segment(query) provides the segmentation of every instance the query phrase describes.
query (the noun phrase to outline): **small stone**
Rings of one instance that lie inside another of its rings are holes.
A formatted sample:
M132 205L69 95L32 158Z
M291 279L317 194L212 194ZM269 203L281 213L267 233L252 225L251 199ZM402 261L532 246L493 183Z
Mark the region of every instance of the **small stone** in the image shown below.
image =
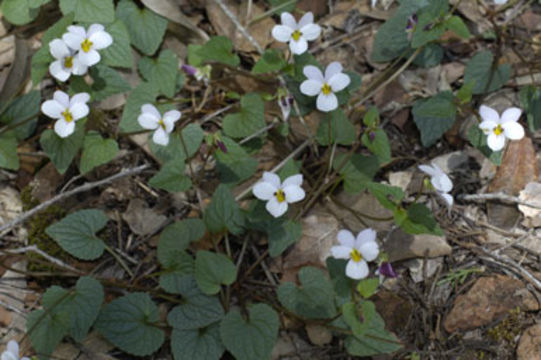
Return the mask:
M308 337L313 344L318 346L322 346L328 344L332 341L332 333L328 329L328 328L322 325L314 324L307 324L305 327Z
M384 249L389 256L389 261L393 262L401 260L427 256L432 258L451 254L452 249L447 242L445 237L427 234L412 235L406 233L400 229L393 231L383 246Z
M532 326L525 330L521 337L517 350L517 360L541 360L541 324L537 324Z
M539 306L534 295L529 292L520 280L504 275L498 275L489 277L483 277L477 280L470 290L465 294L457 297L451 310L447 316L444 323L445 330L450 333L460 330L470 330L478 327L487 325L506 315L510 310L518 307L524 311L529 311L538 310Z

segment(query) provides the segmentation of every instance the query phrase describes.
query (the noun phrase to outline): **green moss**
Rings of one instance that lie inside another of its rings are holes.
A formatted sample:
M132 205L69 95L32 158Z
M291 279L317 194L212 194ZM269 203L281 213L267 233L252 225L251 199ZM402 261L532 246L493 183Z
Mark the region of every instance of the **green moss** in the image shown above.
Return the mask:
M514 343L514 339L522 332L521 319L521 311L519 307L517 307L509 311L509 315L505 319L495 326L487 331L489 337L495 341L499 342L504 341L510 343Z

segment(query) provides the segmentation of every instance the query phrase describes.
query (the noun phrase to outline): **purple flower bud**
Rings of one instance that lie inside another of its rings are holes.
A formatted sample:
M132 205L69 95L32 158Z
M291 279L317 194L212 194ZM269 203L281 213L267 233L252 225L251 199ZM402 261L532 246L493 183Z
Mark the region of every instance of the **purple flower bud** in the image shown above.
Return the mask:
M225 153L229 152L228 151L227 147L226 146L222 141L218 140L216 140L216 144L221 151Z
M278 101L279 106L282 112L283 120L287 121L291 111L291 106L293 103L294 98L290 95L285 95L287 96L279 96Z
M379 274L389 278L394 278L398 277L398 275L394 270L390 262L384 262L386 261L382 262L378 270Z
M406 28L406 30L413 30L413 29L418 22L418 19L417 14L413 13L408 19L408 22Z
M375 132L371 131L369 133L369 139L372 143L374 141L376 137Z
M194 67L190 65L184 64L181 67L182 70L187 74L193 76L195 76L198 70Z

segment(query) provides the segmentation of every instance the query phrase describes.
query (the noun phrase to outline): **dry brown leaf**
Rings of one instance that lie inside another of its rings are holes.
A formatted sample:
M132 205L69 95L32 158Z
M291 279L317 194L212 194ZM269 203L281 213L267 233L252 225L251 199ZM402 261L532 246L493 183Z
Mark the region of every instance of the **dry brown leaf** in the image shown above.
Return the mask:
M537 180L538 172L535 151L531 138L525 137L519 141L511 141L508 145L504 153L501 164L488 188L488 192L502 192L508 195L515 196L529 183ZM505 228L510 228L515 224L520 214L515 205L511 205L489 202L487 206L489 221L495 225Z
M148 208L146 203L140 199L132 199L128 205L127 210L122 214L122 218L127 222L132 232L138 235L147 235L155 233L167 220L166 216L159 214L153 209Z

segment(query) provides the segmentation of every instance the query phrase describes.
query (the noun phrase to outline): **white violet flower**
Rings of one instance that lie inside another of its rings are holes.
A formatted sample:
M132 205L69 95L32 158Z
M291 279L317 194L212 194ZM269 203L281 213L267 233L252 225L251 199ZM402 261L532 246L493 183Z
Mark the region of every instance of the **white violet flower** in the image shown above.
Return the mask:
M96 64L102 59L98 51L106 48L113 43L113 39L110 34L105 31L103 25L99 24L91 24L87 31L81 26L72 25L67 27L68 32L64 34L62 38L69 47L77 52L78 61L87 66L91 66Z
M279 176L270 172L264 172L263 175L262 180L255 184L253 191L254 196L261 200L267 201L266 206L267 211L276 218L284 214L288 208L288 204L303 200L305 196L305 192L301 186L303 179L302 174L296 174L285 179L283 183L281 183Z
M57 134L59 136L63 138L67 137L75 131L75 122L87 116L89 112L89 108L86 103L90 100L90 95L84 92L76 94L70 99L69 95L62 91L59 90L54 93L52 100L48 100L43 103L41 107L42 112L49 117L57 120L54 126L54 130Z
M370 228L367 228L359 233L356 238L354 236L349 230L339 230L337 237L339 244L331 248L331 253L333 257L340 259L349 259L349 260L346 266L346 275L351 278L357 280L362 279L368 276L369 270L367 262L375 260L379 254L379 247L376 241L376 231Z
M453 187L453 183L444 171L435 164L434 163L430 165L419 165L419 169L425 173L430 176L430 182L437 193L442 197L449 207L453 205L454 199L449 193Z
M307 79L300 84L300 91L304 94L310 96L317 96L316 106L318 110L325 112L332 111L338 107L338 100L335 93L345 89L350 83L350 77L346 74L341 72L343 69L340 63L336 62L332 62L325 68L325 75L323 75L320 69L312 65L305 66L303 72Z
M483 121L479 124L479 128L487 135L487 144L491 150L496 151L502 150L505 145L505 139L507 138L511 140L519 140L523 138L525 133L523 127L518 122L519 119L522 113L521 109L514 107L509 108L504 111L500 117L497 111L485 105L481 105L479 113Z
M281 25L275 25L272 30L272 36L279 42L289 42L289 47L292 53L299 55L305 52L308 48L308 41L312 41L318 38L321 32L321 27L318 25L313 23L313 16L312 12L307 12L297 23L293 15L287 12L283 12L281 15Z
M64 41L60 39L54 39L49 44L50 53L56 59L49 65L49 70L52 76L58 80L64 82L72 75L84 75L87 71L87 66L81 63L74 50L70 49Z
M18 343L14 340L10 340L7 345L6 349L2 354L0 359L3 360L31 360L27 357L24 357L20 358L19 355L19 347Z
M138 121L141 127L150 130L155 130L152 140L158 145L167 146L169 142L169 135L174 129L175 122L179 120L181 116L181 112L176 110L172 110L165 112L163 116L159 112L156 107L150 104L146 104L141 107L141 113L138 118Z

